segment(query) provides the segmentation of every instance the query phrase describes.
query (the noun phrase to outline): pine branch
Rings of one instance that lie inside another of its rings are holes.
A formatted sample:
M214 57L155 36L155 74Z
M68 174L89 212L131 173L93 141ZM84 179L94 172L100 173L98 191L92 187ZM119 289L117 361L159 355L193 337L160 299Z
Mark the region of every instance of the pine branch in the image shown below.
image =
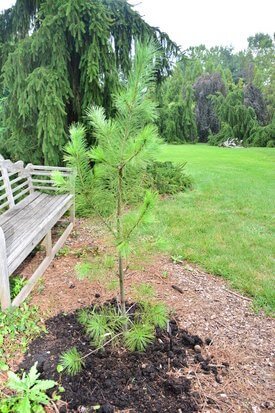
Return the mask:
M136 222L131 229L126 235L125 238L128 239L129 239L131 235L139 225L142 221L144 217L148 211L150 207L150 205L148 205L144 211L143 209L143 211L138 218Z
M92 354L96 353L97 352L101 349L103 348L112 342L112 341L121 336L124 334L124 331L121 332L112 337L111 339L104 343L94 350L91 351L84 356L83 355L82 359L86 359L88 357Z

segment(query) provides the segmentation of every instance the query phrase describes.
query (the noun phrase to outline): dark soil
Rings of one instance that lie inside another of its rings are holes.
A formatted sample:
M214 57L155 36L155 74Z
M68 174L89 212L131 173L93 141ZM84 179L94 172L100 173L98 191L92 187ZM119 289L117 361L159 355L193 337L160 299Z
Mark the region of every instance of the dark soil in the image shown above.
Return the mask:
M93 354L87 358L85 367L81 373L74 377L67 376L64 372L60 377L56 370L60 354L74 346L84 355L91 351L91 346L82 326L77 322L76 312L68 314L60 314L46 321L48 333L34 340L31 344L25 358L19 367L28 370L37 360L39 370L42 378L55 379L66 389L61 398L67 403L60 408L60 412L92 412L95 405L100 405L101 409L96 412L107 413L128 409L132 412L139 413L167 412L172 413L189 413L198 411L200 400L200 395L192 390L192 381L186 377L187 365L197 363L206 374L213 374L218 378L218 372L212 361L203 357L200 350L204 345L202 340L197 336L190 335L187 331L179 329L175 320L170 322L170 335L164 331L156 329L156 339L147 349L144 353L135 352L131 353L122 348L116 349L108 347ZM212 339L206 339L205 344L209 345Z

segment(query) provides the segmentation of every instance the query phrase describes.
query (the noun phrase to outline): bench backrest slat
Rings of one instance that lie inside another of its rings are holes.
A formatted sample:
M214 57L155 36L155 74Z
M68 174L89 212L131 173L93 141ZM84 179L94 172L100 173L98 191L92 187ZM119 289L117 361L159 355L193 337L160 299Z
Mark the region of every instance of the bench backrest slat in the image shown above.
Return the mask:
M58 191L58 189L53 178L53 174L57 172L64 178L70 191L74 192L73 187L75 172L72 168L36 165L28 164L25 168L22 161L14 162L4 159L0 154L0 215L8 209L12 208L20 202L27 196L35 191L50 193Z
M7 209L11 209L26 196L30 193L29 182L28 177L29 177L28 173L25 169L22 161L17 162L13 163L9 160L5 160L0 154L0 213L4 212Z
M8 173L7 168L3 167L1 167L1 173L3 180L4 187L6 198L8 202L9 208L12 208L15 204L13 197L12 190Z

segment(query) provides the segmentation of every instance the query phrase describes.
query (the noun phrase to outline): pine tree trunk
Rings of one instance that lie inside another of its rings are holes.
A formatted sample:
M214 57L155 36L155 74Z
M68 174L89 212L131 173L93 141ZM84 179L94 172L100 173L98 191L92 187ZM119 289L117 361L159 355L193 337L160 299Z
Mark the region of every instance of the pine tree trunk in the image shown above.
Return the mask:
M121 237L122 233L121 222L122 206L123 184L123 170L120 166L118 172L118 189L117 210L117 233L118 241L121 242ZM120 299L122 314L125 315L126 313L125 298L124 279L123 260L121 252L119 250L118 263L119 282L120 286Z

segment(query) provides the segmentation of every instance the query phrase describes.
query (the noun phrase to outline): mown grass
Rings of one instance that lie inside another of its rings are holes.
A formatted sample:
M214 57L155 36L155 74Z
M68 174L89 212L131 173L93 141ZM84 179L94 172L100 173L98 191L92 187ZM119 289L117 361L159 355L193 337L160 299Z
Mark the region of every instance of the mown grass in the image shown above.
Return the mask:
M188 260L199 264L208 271L228 279L233 287L244 293L254 297L254 308L264 308L267 313L275 312L275 292L274 285L275 263L275 228L274 224L275 206L275 148L256 148L234 149L220 148L200 144L196 145L164 145L159 159L163 161L183 162L187 161L186 170L194 179L193 190L160 202L155 213L155 222L143 232L146 248L150 247L174 255L181 255Z

